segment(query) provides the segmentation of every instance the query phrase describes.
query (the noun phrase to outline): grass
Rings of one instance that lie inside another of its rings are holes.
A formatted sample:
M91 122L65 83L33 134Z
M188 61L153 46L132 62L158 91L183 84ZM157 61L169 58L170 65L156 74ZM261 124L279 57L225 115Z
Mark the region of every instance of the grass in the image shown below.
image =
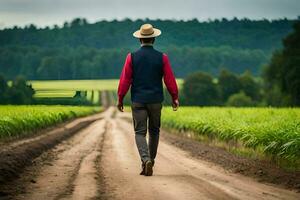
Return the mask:
M97 90L101 91L106 90L116 90L118 86L118 80L116 79L104 79L102 80L51 80L31 81L27 81L32 85L35 90L63 90L76 91L74 90L82 91Z
M225 142L234 148L238 149L244 147L262 152L275 160L280 159L288 160L299 164L300 156L300 108L231 108L209 107L199 108L201 107L181 107L177 112L173 112L170 107L163 108L162 121L162 125L167 128L177 129L180 132L192 132L200 136L204 136L210 140L217 140Z
M32 106L34 105L26 106L16 106L8 105L6 106L0 106L0 138L8 138L23 135L30 134L36 130L43 128L74 118L88 115L100 111L99 107L68 106Z
M74 97L75 93L75 91L61 90L41 90L37 92L36 92L34 96L35 98L52 97L56 98L57 97Z

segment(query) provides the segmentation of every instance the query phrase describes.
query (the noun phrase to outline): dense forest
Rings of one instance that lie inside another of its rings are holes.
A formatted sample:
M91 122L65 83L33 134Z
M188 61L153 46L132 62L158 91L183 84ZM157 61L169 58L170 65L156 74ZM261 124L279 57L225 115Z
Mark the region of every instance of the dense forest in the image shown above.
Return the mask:
M282 48L280 41L292 30L292 25L296 20L281 19L272 21L266 20L233 19L229 20L225 19L203 22L197 20L183 21L161 20L134 20L127 19L120 21L101 21L91 24L84 19L77 18L70 22L66 22L61 28L57 26L41 28L31 25L22 28L17 27L0 30L0 73L4 73L9 80L18 75L23 75L28 79L84 79L107 78L117 78L120 73L126 54L139 47L138 41L132 37L132 32L139 28L142 23L151 23L162 30L163 35L156 40L156 48L168 54L177 77L184 77L192 72L201 70L216 76L223 69L227 69L236 73L240 74L247 70L256 75L261 73L262 66L268 63L274 50Z
M217 81L210 74L202 72L195 72L185 78L182 91L183 97L181 98L184 104L205 106L214 105L241 106L265 106L269 105L274 106L300 106L300 40L300 20L293 25L293 31L282 40L283 48L280 50L274 51L270 63L265 66L262 79L256 80L248 70L240 76L227 70L221 70L220 74L216 77Z

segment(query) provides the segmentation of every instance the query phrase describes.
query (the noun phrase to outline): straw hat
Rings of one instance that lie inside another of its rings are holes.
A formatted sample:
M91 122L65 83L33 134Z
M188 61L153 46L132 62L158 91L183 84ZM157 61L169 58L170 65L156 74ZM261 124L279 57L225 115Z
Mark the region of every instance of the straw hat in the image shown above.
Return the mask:
M143 24L140 28L140 29L134 32L133 35L134 37L139 38L150 38L159 36L161 33L161 31L159 29L153 28L154 27L150 24Z

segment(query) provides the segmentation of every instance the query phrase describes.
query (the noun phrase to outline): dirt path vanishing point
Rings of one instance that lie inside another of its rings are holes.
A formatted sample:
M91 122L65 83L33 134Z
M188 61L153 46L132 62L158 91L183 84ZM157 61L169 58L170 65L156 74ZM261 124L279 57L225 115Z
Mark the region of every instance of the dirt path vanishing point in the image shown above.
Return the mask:
M250 178L230 173L214 164L193 158L187 153L163 141L160 142L153 177L140 176L140 162L134 139L132 124L121 117L127 114L115 113L115 108L110 108L103 114L103 118L94 122L37 159L36 165L29 167L14 184L25 186L21 191L17 191L13 199L39 199L43 200L54 199L140 199L146 200L151 199L177 199L181 200L196 199L285 199L291 200L300 198L300 194L271 185L259 183Z

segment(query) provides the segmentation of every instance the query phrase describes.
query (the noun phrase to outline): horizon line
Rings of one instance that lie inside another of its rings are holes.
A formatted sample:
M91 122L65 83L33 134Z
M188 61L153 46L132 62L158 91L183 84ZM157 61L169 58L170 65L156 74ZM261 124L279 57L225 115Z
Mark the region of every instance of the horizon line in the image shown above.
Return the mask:
M269 18L260 18L238 17L228 17L214 18L200 19L195 17L195 18L180 19L172 18L148 18L150 17L142 18L132 18L126 17L118 19L118 18L111 19L107 19L103 18L102 19L92 20L94 22L90 22L87 18L78 16L79 17L75 17L70 20L65 20L61 23L55 23L51 25L38 25L35 23L30 23L32 22L22 25L13 25L0 27L0 30L12 29L17 28L24 29L29 27L33 25L34 26L38 29L47 29L45 28L53 29L58 27L59 28L63 28L65 23L70 23L75 20L78 19L84 20L88 24L95 24L101 22L123 22L129 20L133 22L140 21L163 21L182 22L186 22L195 21L195 20L199 23L208 23L216 21L221 21L225 19L225 20L232 21L236 19L240 20L261 21L265 21L265 20L270 22L284 20L289 20L291 21L296 20L300 20L300 15L296 16L298 17L292 18L287 17ZM0 24L3 23L0 20Z

